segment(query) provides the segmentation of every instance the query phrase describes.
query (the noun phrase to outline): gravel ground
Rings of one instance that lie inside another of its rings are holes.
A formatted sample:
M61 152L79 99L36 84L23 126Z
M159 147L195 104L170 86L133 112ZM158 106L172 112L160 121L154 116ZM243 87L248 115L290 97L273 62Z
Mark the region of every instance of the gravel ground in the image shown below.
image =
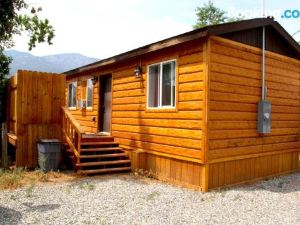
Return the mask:
M236 187L224 190L203 193L173 186L153 180L132 175L115 175L86 178L73 182L67 182L56 184L46 184L39 186L31 186L11 191L7 190L0 193L0 224L109 224L113 225L124 224L186 224L190 225L195 224L283 224L300 224L300 172L247 186Z

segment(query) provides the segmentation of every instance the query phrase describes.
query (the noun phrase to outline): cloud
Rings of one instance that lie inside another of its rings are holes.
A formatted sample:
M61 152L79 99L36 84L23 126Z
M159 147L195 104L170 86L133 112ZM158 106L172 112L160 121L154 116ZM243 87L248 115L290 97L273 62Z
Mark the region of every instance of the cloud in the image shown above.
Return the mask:
M132 0L121 1L113 0L108 1L86 0L88 1L70 0L59 1L57 0L37 0L33 2L43 8L43 16L48 18L55 29L56 36L52 47L45 44L38 45L31 53L38 55L43 55L70 52L75 52L94 57L100 58L104 58L169 37L191 30L191 24L182 22L174 16L172 11L168 12L168 8L163 4L154 4L157 2ZM21 50L27 50L27 40L26 36L16 37L16 49ZM155 10L165 6L165 12Z

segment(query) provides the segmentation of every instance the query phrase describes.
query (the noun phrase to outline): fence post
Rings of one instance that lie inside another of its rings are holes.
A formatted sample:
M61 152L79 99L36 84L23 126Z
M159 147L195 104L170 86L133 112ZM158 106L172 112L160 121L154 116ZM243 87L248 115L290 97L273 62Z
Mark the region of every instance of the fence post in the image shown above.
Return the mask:
M6 123L2 123L1 135L2 143L2 166L6 168L8 165L8 155L7 150L8 152L7 145L7 127Z

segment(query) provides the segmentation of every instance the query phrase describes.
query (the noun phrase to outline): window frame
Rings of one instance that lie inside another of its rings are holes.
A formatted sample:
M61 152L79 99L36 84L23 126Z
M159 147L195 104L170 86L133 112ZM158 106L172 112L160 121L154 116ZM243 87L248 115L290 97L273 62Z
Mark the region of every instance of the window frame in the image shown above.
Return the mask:
M86 80L87 84L86 82L86 109L91 110L93 109L93 90L94 86L92 80L92 78L90 78ZM88 106L88 81L90 80L92 87L92 91L91 102L91 106Z
M77 108L77 81L71 81L73 82L68 82L68 94L67 105L69 110L76 110ZM75 106L69 106L69 101L70 97L69 92L70 94L69 90L70 84L73 84L75 88L75 97L76 101L75 102Z
M177 105L177 88L178 84L177 80L177 59L169 59L171 60L167 60L154 63L147 66L147 88L146 105L146 109L149 110L164 110L164 109L168 110L172 110L176 109ZM175 62L174 71L174 82L175 86L174 97L174 101L172 97L173 93L172 91L171 94L171 104L173 101L174 105L175 106L170 105L166 106L162 106L162 83L163 75L162 77L163 65L171 62ZM150 79L149 80L150 74L150 66L160 65L160 69L159 82L160 83L159 88L159 93L158 106L156 107L150 107L149 104L150 89L148 88L150 87L149 83Z

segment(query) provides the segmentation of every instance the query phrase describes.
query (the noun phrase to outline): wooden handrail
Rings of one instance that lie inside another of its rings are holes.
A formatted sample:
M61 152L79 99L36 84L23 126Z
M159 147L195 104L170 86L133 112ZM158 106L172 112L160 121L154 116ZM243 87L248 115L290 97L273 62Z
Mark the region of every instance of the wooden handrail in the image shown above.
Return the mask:
M80 125L76 120L72 114L68 111L66 107L62 107L63 113L69 118L70 122L71 122L78 133L84 134L84 130L82 129Z
M84 134L84 130L80 127L80 125L75 119L71 113L65 108L67 107L62 107L63 116L62 117L62 131L66 140L66 141L69 145L71 149L74 153L77 159L77 163L79 163L79 159L80 153L81 143L82 135Z

